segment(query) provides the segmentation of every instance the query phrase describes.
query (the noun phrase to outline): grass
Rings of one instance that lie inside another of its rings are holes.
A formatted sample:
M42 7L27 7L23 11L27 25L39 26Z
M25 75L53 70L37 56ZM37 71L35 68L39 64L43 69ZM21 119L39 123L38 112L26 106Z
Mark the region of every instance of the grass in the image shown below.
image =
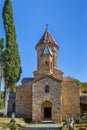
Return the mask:
M17 125L19 126L17 130L23 130L23 128L32 127L36 127L36 125L39 126L39 124L33 124L25 123L24 119L22 118L15 118ZM7 130L5 129L10 130L10 124L11 118L0 117L0 130ZM75 124L74 127L75 125L75 130L79 130L79 128L86 128L86 130L87 130L87 123L83 123L85 124ZM68 128L65 124L62 130L69 130L69 126ZM41 125L41 124L40 123L40 125Z
M0 130L5 130L6 129L10 130L10 124L11 118L0 117ZM17 130L21 130L22 127L25 127L25 124L23 119L21 118L16 118L15 120L17 123L19 127Z
M35 127L33 128L42 127L48 127L51 126L49 127L54 126L55 127L53 123L53 125L51 124L38 124L26 123L23 118L15 118L17 124L19 128L16 130L22 130L26 128L28 128ZM10 130L10 125L11 118L0 117L0 125L1 129L0 130L6 130L8 127L9 129L8 130ZM56 126L58 125L56 124L55 124Z
M75 130L79 130L81 128L86 128L86 130L87 130L87 124L75 124L74 126ZM69 130L69 127L65 125L63 128L63 130Z
M87 130L87 124L83 123L85 124L76 124L75 126L76 130L79 130L79 128L86 128L86 130Z

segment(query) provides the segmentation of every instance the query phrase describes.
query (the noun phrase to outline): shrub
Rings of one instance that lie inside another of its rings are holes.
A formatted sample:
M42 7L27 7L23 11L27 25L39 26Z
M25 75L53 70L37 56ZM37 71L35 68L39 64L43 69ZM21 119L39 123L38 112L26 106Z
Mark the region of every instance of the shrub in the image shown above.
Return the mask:
M1 111L4 107L4 100L2 99L0 99L0 109Z
M16 130L18 127L18 126L15 121L14 121L10 123L10 127L12 130Z

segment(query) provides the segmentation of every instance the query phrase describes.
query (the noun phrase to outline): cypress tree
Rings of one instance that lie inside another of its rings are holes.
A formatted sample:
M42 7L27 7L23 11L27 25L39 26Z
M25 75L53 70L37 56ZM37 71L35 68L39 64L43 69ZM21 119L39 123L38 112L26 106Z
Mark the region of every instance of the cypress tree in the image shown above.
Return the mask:
M4 47L4 39L2 38L0 38L0 53L3 51Z
M4 54L4 49L3 51L4 47L4 39L2 38L0 38L0 62L3 62L4 58L3 56Z
M0 40L0 99L1 97L1 85L3 74L3 69L4 63L3 65L4 59L4 49L3 51L4 47L4 39L2 37Z
M3 9L2 14L4 27L6 36L6 43L5 58L5 67L4 74L5 80L5 84L7 88L10 87L14 86L14 83L15 85L18 80L19 80L21 72L21 64L20 57L18 49L18 46L16 40L16 32L14 22L13 16L13 12L11 0L5 0Z

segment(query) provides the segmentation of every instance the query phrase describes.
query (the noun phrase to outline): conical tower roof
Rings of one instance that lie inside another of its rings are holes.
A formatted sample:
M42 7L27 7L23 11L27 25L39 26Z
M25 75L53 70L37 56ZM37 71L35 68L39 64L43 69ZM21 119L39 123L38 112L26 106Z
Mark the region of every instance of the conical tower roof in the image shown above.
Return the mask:
M48 44L49 46L49 44L53 46L57 46L55 47L59 48L56 42L53 37L48 30L47 28L46 31L44 33L36 46L37 49L37 46L44 44Z

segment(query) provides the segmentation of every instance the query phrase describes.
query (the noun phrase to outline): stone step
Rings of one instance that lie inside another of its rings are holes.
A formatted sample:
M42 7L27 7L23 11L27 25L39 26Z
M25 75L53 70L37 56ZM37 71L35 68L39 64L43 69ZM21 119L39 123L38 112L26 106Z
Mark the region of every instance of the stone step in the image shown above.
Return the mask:
M41 121L42 124L54 124L54 122L49 120L47 121Z
M60 128L24 128L26 129L21 129L24 130L63 130Z

